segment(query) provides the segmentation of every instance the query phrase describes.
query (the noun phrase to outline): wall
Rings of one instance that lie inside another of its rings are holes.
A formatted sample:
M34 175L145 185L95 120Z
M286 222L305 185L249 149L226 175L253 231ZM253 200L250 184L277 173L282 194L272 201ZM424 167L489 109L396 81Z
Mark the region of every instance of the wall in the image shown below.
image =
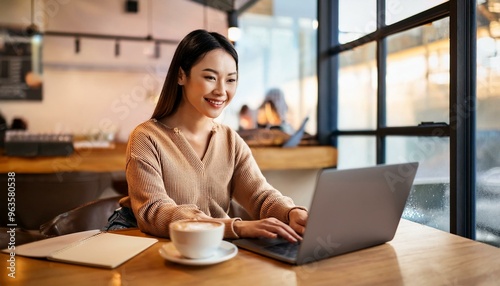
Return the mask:
M186 0L139 0L139 12L135 14L125 12L123 0L100 1L96 0L48 0L35 2L34 22L45 31L52 31L146 37L149 33L155 38L174 40L174 44L161 44L160 58L151 57L153 43L144 41L120 41L120 54L117 58L114 53L115 40L80 38L80 53L75 53L75 39L70 37L43 36L43 100L38 102L0 101L0 110L10 123L14 117L21 116L28 122L29 130L35 132L72 132L78 134L86 134L101 131L117 130L117 140L126 141L132 128L150 116L154 107L156 98L159 94L167 68L173 54L177 42L190 31L199 28L215 31L225 34L227 30L226 13ZM30 23L31 13L31 0L1 0L0 5L0 25L25 27Z

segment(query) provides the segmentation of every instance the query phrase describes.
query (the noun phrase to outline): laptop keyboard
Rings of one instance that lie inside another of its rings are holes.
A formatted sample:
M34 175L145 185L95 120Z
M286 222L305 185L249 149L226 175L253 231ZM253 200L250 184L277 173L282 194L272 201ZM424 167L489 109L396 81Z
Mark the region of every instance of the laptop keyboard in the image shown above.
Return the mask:
M301 243L294 243L284 242L282 243L281 243L264 247L267 250L274 253L284 256L292 258L296 257L300 244Z

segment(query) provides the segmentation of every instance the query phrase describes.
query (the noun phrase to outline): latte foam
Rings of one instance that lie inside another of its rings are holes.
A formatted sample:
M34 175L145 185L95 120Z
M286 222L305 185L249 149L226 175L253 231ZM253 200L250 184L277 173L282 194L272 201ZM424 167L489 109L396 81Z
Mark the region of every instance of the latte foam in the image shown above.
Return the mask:
M187 222L177 223L173 226L176 230L191 231L196 231L213 229L221 226L220 225L220 224L209 222L205 222L193 221L191 222Z

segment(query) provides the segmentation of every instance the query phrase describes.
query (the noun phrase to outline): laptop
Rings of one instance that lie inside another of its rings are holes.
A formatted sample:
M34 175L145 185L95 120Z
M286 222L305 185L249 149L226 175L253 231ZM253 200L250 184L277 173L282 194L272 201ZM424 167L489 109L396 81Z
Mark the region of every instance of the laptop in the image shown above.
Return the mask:
M300 243L290 243L283 239L253 238L239 239L232 241L238 247L291 264L300 265L382 244L393 239L410 193L418 166L417 161L412 163L381 165L370 167L340 170L334 169L323 169L319 172L314 193L309 212L308 220L303 239Z

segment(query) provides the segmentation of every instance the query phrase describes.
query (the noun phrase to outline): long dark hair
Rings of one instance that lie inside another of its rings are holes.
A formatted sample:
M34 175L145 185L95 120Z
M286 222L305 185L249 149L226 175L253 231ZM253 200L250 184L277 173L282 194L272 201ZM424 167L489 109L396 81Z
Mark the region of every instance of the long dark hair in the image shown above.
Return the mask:
M172 60L157 104L153 113L152 118L156 119L160 119L174 114L177 110L182 98L182 88L178 84L178 79L180 67L185 73L189 77L192 66L198 62L205 54L215 49L223 49L234 58L238 70L238 56L233 44L227 40L227 38L215 32L210 32L200 29L191 32L182 39L175 52Z

